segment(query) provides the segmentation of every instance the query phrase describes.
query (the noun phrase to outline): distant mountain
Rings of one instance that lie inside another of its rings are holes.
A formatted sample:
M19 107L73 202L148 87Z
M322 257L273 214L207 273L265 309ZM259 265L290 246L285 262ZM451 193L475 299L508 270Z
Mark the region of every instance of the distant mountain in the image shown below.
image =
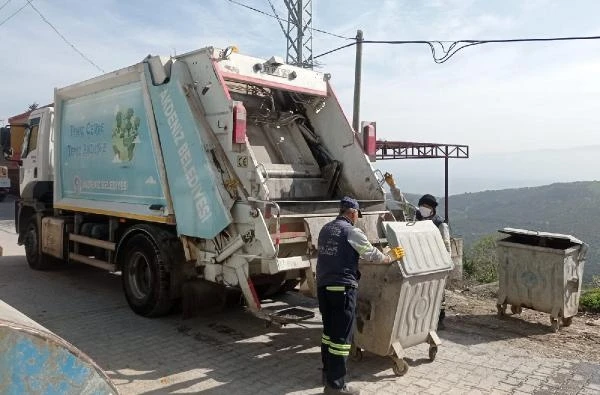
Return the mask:
M600 275L600 181L584 182L559 183L538 187L495 190L449 196L449 217L452 234L463 236L466 247L487 234L496 234L499 229L506 227L520 228L558 233L570 234L589 244L589 249L585 268L584 281L590 281L593 275ZM421 195L405 194L408 200L415 204ZM438 211L443 217L444 209L444 200L439 198L440 204Z
M482 153L471 150L469 159L450 159L449 164L449 189L451 195L470 192L540 186L560 182L591 181L600 180L600 146L592 145L576 148L499 153ZM436 160L399 160L377 161L373 166L383 172L392 172L399 186L407 191L424 191L441 196L444 192L444 160Z

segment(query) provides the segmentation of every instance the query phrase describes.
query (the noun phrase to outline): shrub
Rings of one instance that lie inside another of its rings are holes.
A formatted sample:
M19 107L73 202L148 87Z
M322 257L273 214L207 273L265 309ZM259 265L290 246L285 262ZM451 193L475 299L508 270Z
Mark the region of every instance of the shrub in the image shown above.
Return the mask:
M600 313L600 288L594 288L584 292L580 298L580 310L588 312L596 313Z
M490 283L498 280L496 246L496 241L495 237L490 235L482 238L475 243L471 248L466 251L463 263L463 271L467 279L476 281L482 283Z

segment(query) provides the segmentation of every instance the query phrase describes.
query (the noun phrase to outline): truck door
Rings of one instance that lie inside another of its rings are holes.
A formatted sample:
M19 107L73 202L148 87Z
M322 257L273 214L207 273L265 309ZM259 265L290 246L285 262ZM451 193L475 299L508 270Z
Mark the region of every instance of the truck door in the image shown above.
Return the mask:
M28 128L26 128L21 153L22 164L20 168L20 190L23 194L23 189L28 183L36 181L38 177L38 136L41 116L30 119Z

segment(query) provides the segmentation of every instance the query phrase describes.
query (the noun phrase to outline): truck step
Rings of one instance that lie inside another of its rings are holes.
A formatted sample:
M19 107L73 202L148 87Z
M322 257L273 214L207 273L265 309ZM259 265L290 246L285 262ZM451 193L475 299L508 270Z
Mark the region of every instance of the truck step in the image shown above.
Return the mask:
M116 247L115 243L107 241L71 233L69 235L69 240L74 242L88 245L105 249L111 251L115 251Z
M279 244L291 244L296 243L307 242L307 234L303 231L301 232L281 232L279 235ZM274 243L277 238L277 234L270 234L271 238Z
M102 269L112 272L116 271L116 265L108 263L108 262L74 253L69 253L69 259Z
M281 199L284 200L291 199L295 200L300 199L317 199L327 195L328 182L321 178L269 178L264 182L269 191L271 198L275 200Z

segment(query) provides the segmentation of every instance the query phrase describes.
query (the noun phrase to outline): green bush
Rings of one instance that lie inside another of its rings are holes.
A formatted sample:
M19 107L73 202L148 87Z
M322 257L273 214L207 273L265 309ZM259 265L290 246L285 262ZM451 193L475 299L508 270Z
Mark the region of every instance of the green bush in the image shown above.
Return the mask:
M496 240L494 236L490 235L482 238L472 245L473 246L466 251L463 262L463 270L464 274L467 279L482 283L490 283L498 280L496 248Z
M600 288L595 288L584 292L580 298L580 309L583 311L595 313L600 313Z

